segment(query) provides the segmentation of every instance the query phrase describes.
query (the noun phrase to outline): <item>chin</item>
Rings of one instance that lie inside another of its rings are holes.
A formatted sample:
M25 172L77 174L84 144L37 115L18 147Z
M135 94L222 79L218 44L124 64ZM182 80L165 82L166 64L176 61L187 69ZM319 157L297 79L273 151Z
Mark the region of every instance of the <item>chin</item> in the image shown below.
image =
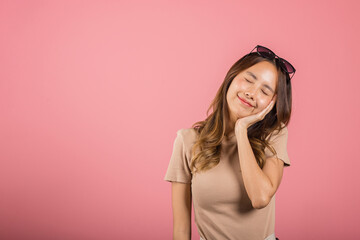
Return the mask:
M238 116L237 114L237 119L243 118L251 115L249 114L239 114Z

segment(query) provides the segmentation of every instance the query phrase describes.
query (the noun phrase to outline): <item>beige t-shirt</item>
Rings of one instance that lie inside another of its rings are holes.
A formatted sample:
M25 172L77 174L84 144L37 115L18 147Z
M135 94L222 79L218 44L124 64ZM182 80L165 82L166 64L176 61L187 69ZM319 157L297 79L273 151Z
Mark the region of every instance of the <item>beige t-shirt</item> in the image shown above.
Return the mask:
M275 194L267 206L261 209L254 209L245 189L240 168L237 146L236 134L234 134L222 142L222 147L221 156L219 164L210 170L192 175L189 167L191 158L191 148L195 141L197 136L196 130L192 128L178 130L173 146L173 150L164 180L187 183L191 183L192 198L194 207L195 221L200 235L203 239L210 240L236 239L247 240L263 240L273 234L275 230ZM270 138L270 143L275 149L279 158L285 163L285 167L290 166L290 161L287 152L287 140L288 132L286 126L281 132L274 133ZM267 147L264 154L268 157L272 156L271 152Z

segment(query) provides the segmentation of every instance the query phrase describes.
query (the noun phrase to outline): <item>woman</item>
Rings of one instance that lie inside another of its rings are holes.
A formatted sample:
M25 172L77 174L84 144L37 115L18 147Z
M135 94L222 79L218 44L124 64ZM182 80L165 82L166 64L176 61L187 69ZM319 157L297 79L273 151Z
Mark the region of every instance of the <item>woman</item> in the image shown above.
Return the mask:
M290 160L287 153L287 126L289 122L291 111L291 82L290 73L295 74L295 69L290 63L274 54L270 49L257 45L251 52L240 59L230 68L208 111L212 108L213 112L203 121L196 122L192 127L178 130L174 143L172 154L164 180L172 182L173 234L173 239L191 239L191 211L192 201L194 206L195 220L201 240L239 239L244 240L275 240L275 199L275 194L281 182L284 167L290 166Z

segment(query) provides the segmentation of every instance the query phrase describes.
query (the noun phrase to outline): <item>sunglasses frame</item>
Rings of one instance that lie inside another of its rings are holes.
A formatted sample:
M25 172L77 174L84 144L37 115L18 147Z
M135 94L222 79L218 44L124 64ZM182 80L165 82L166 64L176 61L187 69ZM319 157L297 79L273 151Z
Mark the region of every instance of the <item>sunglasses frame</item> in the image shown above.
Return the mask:
M292 73L292 77L291 75L289 82L294 75L296 71L296 70L291 63L275 54L273 51L266 47L259 45L258 45L254 47L248 55L254 51L255 48L256 50L256 51L259 55L263 57L271 60L275 59L276 62L277 60L280 66L286 73L290 75ZM261 54L258 50L259 47L263 48L269 51L273 56L274 57L270 57L266 55ZM287 71L286 67L282 61L284 61L288 63L294 70L293 72L290 72Z

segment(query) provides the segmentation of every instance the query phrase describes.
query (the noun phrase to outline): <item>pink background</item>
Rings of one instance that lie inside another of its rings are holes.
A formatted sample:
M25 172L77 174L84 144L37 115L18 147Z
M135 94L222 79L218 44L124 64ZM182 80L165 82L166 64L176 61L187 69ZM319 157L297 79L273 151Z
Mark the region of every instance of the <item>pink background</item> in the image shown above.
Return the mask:
M258 44L267 46L292 63L297 70L293 80L293 115L289 126L288 151L292 166L285 169L283 180L276 196L276 236L282 239L359 239L358 219L360 212L359 173L360 97L359 58L360 54L359 1L130 1L100 1L0 1L0 8L0 191L0 239L172 239L171 184L163 180L172 151L177 129L190 127L194 122L205 119L207 109L231 65ZM193 239L200 239L196 227L193 222Z

